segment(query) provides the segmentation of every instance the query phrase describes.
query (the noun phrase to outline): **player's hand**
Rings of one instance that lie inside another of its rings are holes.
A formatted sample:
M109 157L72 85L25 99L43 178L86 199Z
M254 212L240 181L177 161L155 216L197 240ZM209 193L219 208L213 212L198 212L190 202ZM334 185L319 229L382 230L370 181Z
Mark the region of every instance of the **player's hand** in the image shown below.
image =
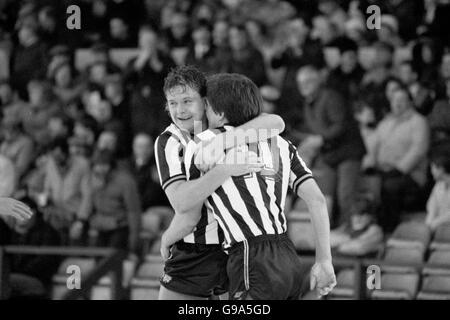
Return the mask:
M172 245L169 245L165 239L164 234L163 235L161 239L161 244L160 251L161 255L164 260L165 261L170 259L172 255L171 250Z
M330 260L325 262L316 262L313 266L311 270L310 289L315 290L316 289L320 296L324 296L329 294L336 285L336 278L333 266Z
M242 147L238 147L229 150L226 155L223 161L222 160L217 164L224 166L225 169L230 176L240 176L245 175L251 173L259 172L263 169L264 165L255 152L249 151Z
M223 149L223 142L221 144L217 137L206 141L203 141L197 145L197 148L195 152L195 164L198 169L203 172L206 172L212 169L219 161L225 157L225 153Z
M0 198L0 216L7 217L12 217L20 221L24 221L30 219L33 214L30 208L25 204L21 202L11 198Z

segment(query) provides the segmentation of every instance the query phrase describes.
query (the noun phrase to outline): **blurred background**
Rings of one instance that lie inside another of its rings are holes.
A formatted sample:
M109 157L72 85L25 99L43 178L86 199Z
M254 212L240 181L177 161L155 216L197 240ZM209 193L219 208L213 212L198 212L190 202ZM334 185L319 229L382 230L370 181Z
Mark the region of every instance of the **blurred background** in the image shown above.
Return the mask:
M26 224L0 219L0 258L0 299L156 299L163 263L159 255L159 237L170 221L173 212L159 184L153 152L154 141L171 121L164 110L163 80L175 65L193 64L206 73L231 72L245 74L259 86L264 99L264 112L282 115L287 127L283 135L295 144L326 196L333 228L331 238L339 284L328 299L450 299L450 33L450 0L307 0L289 1L267 0L0 0L0 196L24 200L35 212L34 218ZM289 219L289 234L307 268L313 261L314 246L307 209L302 201L292 196L285 209ZM67 268L70 264L81 267L82 290L66 290ZM366 287L366 268L372 264L381 267L381 289L375 290ZM69 5L78 5L81 10L81 30L69 30L66 25ZM379 7L379 17L366 12L371 4ZM380 28L368 28L368 21Z

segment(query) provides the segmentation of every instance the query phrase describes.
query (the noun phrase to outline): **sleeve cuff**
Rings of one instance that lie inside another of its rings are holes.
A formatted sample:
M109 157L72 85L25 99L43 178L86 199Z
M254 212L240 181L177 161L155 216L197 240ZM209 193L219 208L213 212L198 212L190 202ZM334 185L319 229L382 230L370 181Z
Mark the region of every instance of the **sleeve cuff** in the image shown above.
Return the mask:
M307 174L307 175L302 176L296 179L293 184L293 190L296 195L298 190L298 189L301 184L306 181L310 179L313 179L313 176L311 174Z
M180 174L172 177L167 180L162 184L162 188L164 191L166 190L168 186L177 181L184 180L182 181L186 181L186 175L184 174Z

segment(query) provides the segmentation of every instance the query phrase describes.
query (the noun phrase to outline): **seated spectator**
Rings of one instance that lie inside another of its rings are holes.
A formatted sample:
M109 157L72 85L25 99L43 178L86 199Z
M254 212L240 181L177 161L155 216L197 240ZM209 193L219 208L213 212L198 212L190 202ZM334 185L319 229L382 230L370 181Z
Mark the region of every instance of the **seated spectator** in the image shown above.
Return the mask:
M228 21L225 19L218 19L220 20L215 21L213 26L212 37L212 42L213 44L219 51L224 50L229 50L229 26L230 28Z
M20 97L26 100L27 96L27 84L33 79L44 77L46 74L47 62L46 45L39 39L38 30L39 25L35 16L31 15L21 21L18 32L19 45L15 50L12 60L11 79L14 86L18 91Z
M181 65L185 64L185 60L191 41L190 22L187 14L181 11L176 11L171 15L169 28L166 30L166 34L167 44L170 51L171 58L174 60L177 65Z
M121 140L124 142L123 150L124 154L120 156L129 156L131 153L131 142L132 138L131 119L131 110L130 106L131 102L130 96L127 90L125 89L123 80L121 74L118 74L109 76L106 80L105 89L105 95L109 102L111 103L113 111L113 118L120 119L123 125L124 129L124 135Z
M84 88L84 84L77 82L75 78L75 71L72 67L69 61L59 63L61 64L54 66L52 71L49 75L49 79L53 82L53 90L55 94L61 102L65 105L72 103L81 97L82 92Z
M74 125L72 120L64 114L62 113L60 114L56 114L52 116L49 120L49 137L50 135L49 143L50 143L58 139L63 138L68 139L72 134Z
M3 18L0 22L0 79L9 78L10 74L10 68L9 61L11 60L11 56L13 49L13 43L7 29L6 23Z
M2 123L3 135L3 141L0 146L0 154L5 156L12 161L15 170L16 182L17 184L21 179L29 170L34 159L34 145L32 139L24 133L22 125L18 119L11 119L4 119Z
M319 72L315 67L309 65L301 68L298 73L297 80L299 90L305 99L304 112L305 125L308 131L304 132L305 138L300 147L300 153L312 149L314 155L311 160L313 169L318 170L315 175L319 185L327 200L330 214L332 212L334 195L337 194L337 203L339 211L338 226L344 228L350 221L350 213L359 178L362 157L365 153L365 147L351 109L346 103L345 99L340 93L328 88L324 85Z
M372 45L374 52L374 58L362 80L361 96L365 97L365 98L369 104L375 107L379 106L382 107L385 103L385 85L386 81L391 75L391 69L392 65L394 48L388 44L381 42L377 42Z
M363 256L368 254L375 253L380 249L383 244L383 232L376 222L376 204L371 199L369 195L360 195L357 199L352 210L351 223L348 228L347 232L340 241L340 243L332 243L332 245L337 244L337 252L344 255L357 256Z
M204 21L200 21L192 30L192 35L193 43L190 47L186 59L186 64L195 66L203 72L208 73L213 73L217 69L216 62L216 49L212 43L212 32L211 27L208 23Z
M399 47L403 44L398 34L399 28L399 23L395 17L395 16L387 14L382 14L381 19L381 27L377 31L378 40L389 44L395 47Z
M431 112L428 116L428 122L430 126L431 132L431 146L430 146L432 154L439 153L446 150L450 150L450 77L446 82L446 97L435 102L434 106Z
M89 177L89 164L86 158L69 154L69 145L65 139L61 139L54 142L49 148L49 152L45 168L43 196L46 200L44 202L45 212L47 221L57 230L61 233L61 237L65 244L68 244L68 231L76 220L81 208L81 201L84 190L82 182Z
M51 6L48 5L41 8L38 13L38 18L40 29L40 33L42 41L48 46L50 47L56 44L59 40L58 20L55 9Z
M136 40L134 39L129 26L125 20L119 15L111 18L109 22L109 31L107 43L108 43L109 47L114 48L131 48L136 46Z
M163 91L164 79L171 67L175 66L174 62L158 48L158 35L156 29L149 25L145 25L140 28L139 35L139 47L140 51L138 56L130 60L125 72L125 79L133 88L131 103L131 124L133 134L140 132L146 132L156 137L164 128L167 123L167 118L162 106L165 102L165 97Z
M133 143L133 155L129 162L130 170L136 180L141 201L141 207L143 214L143 224L142 228L150 232L155 236L159 235L170 223L173 212L164 191L160 187L156 164L153 152L154 140L148 135L144 133L135 136Z
M48 126L50 118L54 115L60 112L60 106L58 100L56 100L53 94L51 85L47 81L33 80L28 84L29 100L29 105L21 110L21 117L23 126L26 133L39 145L45 145L45 143L49 137L49 130Z
M231 52L219 52L217 57L219 65L219 71L222 72L243 74L253 80L257 86L261 86L267 83L264 58L261 53L251 45L246 28L242 25L232 25L229 31L229 41Z
M423 83L419 82L419 76L418 72L414 66L411 61L403 61L399 66L399 78L403 83L408 88L410 93L413 98L413 102L415 107L418 112L424 115L428 115L433 107L434 92L425 86Z
M126 154L126 144L125 127L123 123L120 119L114 117L111 103L106 97L102 91L91 91L89 95L88 102L86 106L86 111L91 117L95 119L97 123L97 127L99 131L109 131L114 133L117 140L117 148L118 146L117 154L121 156Z
M0 103L1 113L4 118L11 117L15 118L19 116L21 111L25 106L25 102L18 97L17 92L12 86L11 81L4 79L0 81Z
M434 231L441 225L450 223L450 158L448 150L446 154L438 155L434 156L431 162L431 172L436 183L428 200L427 205L427 211L426 224Z
M89 115L85 115L74 122L74 131L73 136L71 139L74 145L79 152L78 154L90 157L95 146L95 142L99 133L99 127L95 119Z
M286 45L277 51L271 61L271 67L275 69L285 68L286 72L282 82L278 113L285 119L287 127L290 131L295 130L301 120L301 109L302 99L296 84L296 77L298 69L305 65L311 64L321 68L324 64L324 58L321 45L318 41L311 39L309 35L311 27L305 20L298 18L288 21Z
M89 223L91 231L90 234L95 234L95 246L102 247L111 247L136 252L137 248L140 229L140 218L141 208L138 190L135 182L133 178L128 172L121 169L116 166L116 159L108 152L103 151L95 154L92 161L92 170L85 186L87 190L84 196L82 206L84 211L79 217L85 220L89 219Z
M9 299L50 299L50 292L52 276L56 274L62 258L57 256L45 255L34 255L20 254L10 256L10 272L8 296ZM43 247L44 246L60 246L60 240L57 232L48 224L43 219L43 215L38 209L34 201L28 198L25 198L21 200L30 207L33 213L30 219L22 221L13 221L9 226L0 219L0 229L1 241L0 245L13 245Z
M381 180L381 207L379 221L385 232L391 232L397 225L401 214L411 202L420 202L420 195L423 194L422 189L426 182L427 164L426 157L429 145L429 129L425 118L415 111L411 97L407 88L402 86L393 93L391 105L391 113L380 122L376 130L374 148L369 151L369 156L365 159L364 168L370 171L379 173Z
M358 62L357 52L358 48L355 42L347 38L342 38L337 44L340 54L340 61L339 66L332 70L329 75L327 81L328 86L335 89L345 96L345 98L351 101L355 100L359 94L361 81L364 75L364 71Z

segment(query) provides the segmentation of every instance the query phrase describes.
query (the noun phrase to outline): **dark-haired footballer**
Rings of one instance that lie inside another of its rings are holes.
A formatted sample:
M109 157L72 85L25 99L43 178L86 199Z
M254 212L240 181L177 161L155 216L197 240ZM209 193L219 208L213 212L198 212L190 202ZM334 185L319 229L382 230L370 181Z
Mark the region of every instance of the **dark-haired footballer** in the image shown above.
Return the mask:
M226 272L227 256L221 248L225 238L212 214L204 205L206 198L217 188L231 176L257 171L262 166L255 161L251 164L233 167L227 166L217 166L201 177L193 181L187 178L184 162L184 149L194 134L208 129L205 115L206 99L206 78L197 68L189 66L182 66L173 70L165 80L164 90L167 101L167 109L173 122L157 139L155 145L155 153L161 185L175 211L175 215L169 230L175 230L175 237L184 232L184 236L173 240L172 233L165 233L162 238L162 254L166 261L161 284L159 299L169 300L182 299L205 299L227 292L228 280ZM279 116L272 115L263 115L240 127L244 129L277 129L280 133L284 128L284 123ZM194 220L188 218L193 211L198 218ZM232 144L235 139L219 138ZM172 247L169 255L166 243L170 243ZM225 133L233 138L234 132ZM224 149L233 147L225 143Z

